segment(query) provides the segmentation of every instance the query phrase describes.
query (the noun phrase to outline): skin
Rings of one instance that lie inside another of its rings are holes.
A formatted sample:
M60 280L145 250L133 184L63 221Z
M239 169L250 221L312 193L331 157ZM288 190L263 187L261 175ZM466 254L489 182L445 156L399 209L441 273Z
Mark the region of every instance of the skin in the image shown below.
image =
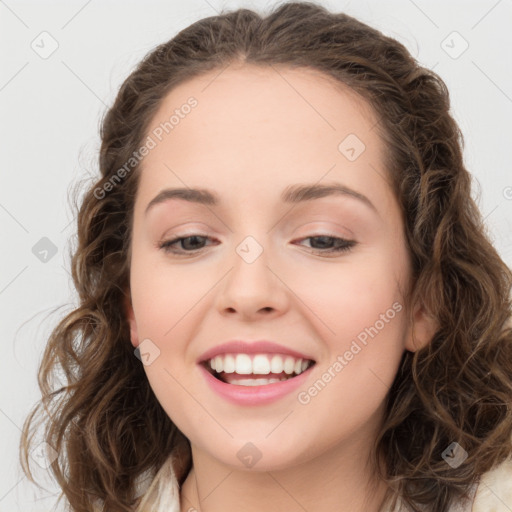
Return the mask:
M410 280L410 268L399 207L383 167L384 146L376 132L377 117L370 106L351 90L314 70L231 65L219 75L219 69L180 85L169 93L152 121L148 134L193 95L199 103L144 159L134 210L130 290L132 302L125 304L134 348L147 337L161 350L159 355L144 371L163 409L191 442L193 467L181 490L181 511L195 509L210 512L243 509L247 511L378 511L385 487L366 463L382 420L384 400L395 376L404 350L415 351L431 339L436 325L420 305L413 309L414 322L409 324L404 307L308 404L300 404L296 391L269 405L237 406L211 392L195 361L208 349L230 339L268 339L313 356L317 363L302 390L307 390L349 348L353 340L397 302L404 306L402 295ZM279 197L282 190L295 183L340 183L368 197L376 211L358 199L345 195L330 196L295 205L284 204ZM165 187L210 188L221 197L221 207L205 206L173 198L144 212L149 202ZM326 254L313 236L330 235L358 242L348 252ZM173 246L182 252L198 246L195 255L178 256L158 248L158 242L192 234L211 237ZM349 161L337 148L346 135L355 133L367 148L355 161ZM250 235L263 247L263 253L250 265L235 250ZM239 460L236 453L250 441L261 452L261 459L250 469Z

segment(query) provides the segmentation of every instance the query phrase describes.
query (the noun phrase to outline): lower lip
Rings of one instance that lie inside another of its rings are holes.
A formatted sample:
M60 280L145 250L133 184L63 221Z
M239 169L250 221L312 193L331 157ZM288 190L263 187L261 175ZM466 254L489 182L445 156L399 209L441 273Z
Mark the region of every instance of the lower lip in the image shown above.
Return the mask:
M245 386L230 384L224 382L214 377L201 363L199 366L207 382L211 389L222 397L231 402L238 405L247 405L252 406L265 404L273 402L292 392L304 383L314 365L309 368L296 377L282 381L260 386Z

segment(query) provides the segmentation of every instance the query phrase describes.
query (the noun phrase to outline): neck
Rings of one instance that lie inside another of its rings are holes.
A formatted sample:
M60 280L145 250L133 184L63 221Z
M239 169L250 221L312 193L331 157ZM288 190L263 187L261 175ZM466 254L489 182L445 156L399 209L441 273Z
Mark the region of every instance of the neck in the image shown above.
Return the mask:
M239 510L250 512L290 510L294 511L315 510L315 512L379 512L384 498L387 486L368 468L369 444L367 439L361 438L357 441L343 442L313 459L282 469L269 471L241 470L228 466L192 445L193 466L181 489L181 512L185 512L193 508L200 512L213 512Z

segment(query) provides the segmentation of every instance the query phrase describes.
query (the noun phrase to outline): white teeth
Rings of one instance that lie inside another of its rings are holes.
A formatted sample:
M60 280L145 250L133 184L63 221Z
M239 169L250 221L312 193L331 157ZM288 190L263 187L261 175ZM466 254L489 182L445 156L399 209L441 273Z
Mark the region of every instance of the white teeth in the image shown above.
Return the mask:
M252 362L252 373L259 374L270 374L270 364L267 356L261 354L257 354L254 358Z
M235 369L236 373L241 374L247 375L252 374L252 364L250 356L247 354L237 354L235 361Z
M271 364L271 371L272 373L276 373L278 374L283 372L283 360L281 356L277 355L276 355L272 357Z
M295 364L295 359L292 357L288 357L285 359L284 366L284 372L288 374L292 374L294 370Z
M271 355L263 354L256 354L252 357L248 354L242 353L237 354L231 354L219 355L211 359L209 362L210 367L218 373L236 373L242 375L252 375L250 374L262 375L286 373L288 376L294 373L298 375L306 370L309 365L309 361L289 356L275 354Z
M284 377L280 379L276 378L246 379L232 379L229 383L233 385L248 386L257 386L270 384L284 380L288 380L288 378Z
M215 357L215 370L220 373L221 372L223 371L223 360L222 356L219 356Z
M231 373L235 372L236 367L235 362L235 358L233 355L227 354L229 355L225 355L224 360L223 367L223 371L227 373Z

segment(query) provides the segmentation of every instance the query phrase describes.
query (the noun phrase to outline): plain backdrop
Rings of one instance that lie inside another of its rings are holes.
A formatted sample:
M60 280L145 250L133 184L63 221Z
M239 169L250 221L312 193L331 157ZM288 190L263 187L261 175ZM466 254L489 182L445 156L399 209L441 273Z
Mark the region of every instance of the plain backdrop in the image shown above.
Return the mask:
M77 303L69 274L69 256L76 225L68 194L77 181L98 172L99 122L103 113L112 103L123 80L146 53L198 19L241 6L264 12L277 2L267 1L168 0L136 1L87 0L58 2L1 0L0 5L0 139L2 143L0 201L1 257L0 288L1 333L0 472L0 512L49 511L55 503L58 489L49 478L44 481L49 492L41 492L25 479L18 462L19 431L29 410L38 399L37 370L48 335L59 319ZM493 240L503 259L512 267L512 183L511 162L512 70L510 52L512 45L512 3L506 0L454 1L445 0L343 1L319 1L333 11L343 11L401 41L422 64L435 70L445 81L450 91L453 113L465 137L465 163L474 177L473 190Z

